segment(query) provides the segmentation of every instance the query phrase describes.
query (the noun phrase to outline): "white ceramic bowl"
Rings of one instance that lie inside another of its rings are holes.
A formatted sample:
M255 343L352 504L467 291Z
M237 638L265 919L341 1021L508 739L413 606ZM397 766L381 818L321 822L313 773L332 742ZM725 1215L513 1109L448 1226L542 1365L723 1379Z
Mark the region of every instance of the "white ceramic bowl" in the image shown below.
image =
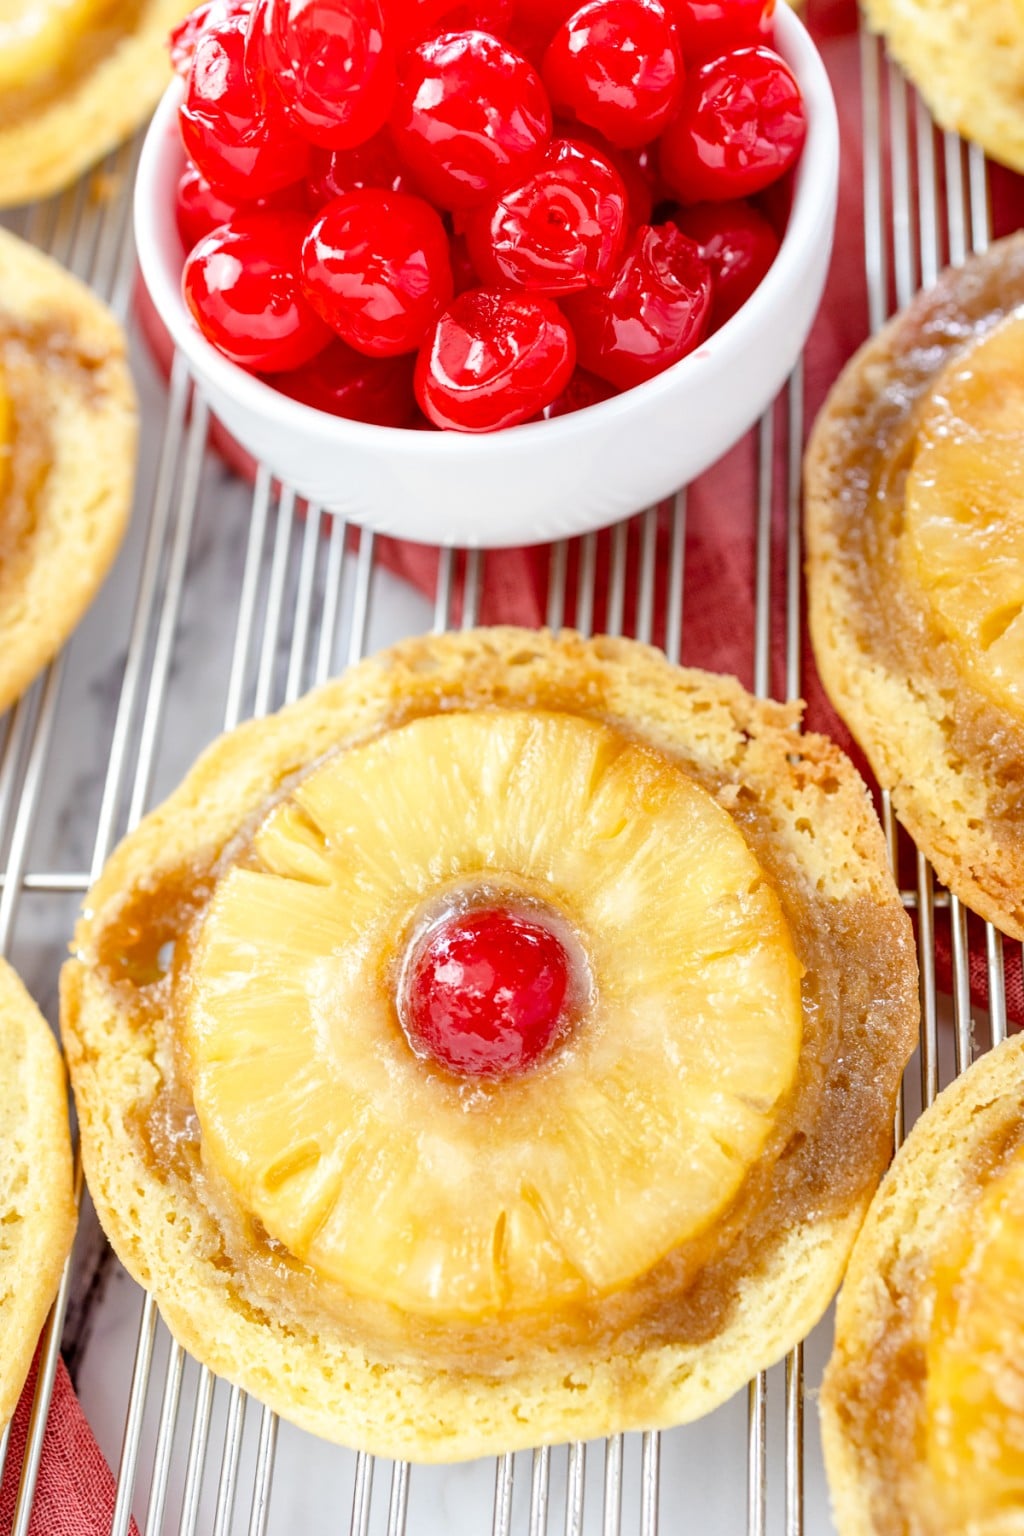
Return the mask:
M693 353L644 385L571 415L482 436L385 428L336 418L291 400L222 357L197 330L180 294L182 252L174 221L174 191L183 163L176 125L181 86L169 86L153 120L142 151L135 197L135 232L142 275L155 307L222 422L239 443L303 497L378 531L428 543L486 547L544 542L605 526L671 494L710 465L752 425L782 385L796 361L818 308L827 272L835 220L839 158L835 105L822 62L800 21L783 4L778 11L777 46L800 81L810 127L796 179L793 207L779 255L759 288L740 311Z

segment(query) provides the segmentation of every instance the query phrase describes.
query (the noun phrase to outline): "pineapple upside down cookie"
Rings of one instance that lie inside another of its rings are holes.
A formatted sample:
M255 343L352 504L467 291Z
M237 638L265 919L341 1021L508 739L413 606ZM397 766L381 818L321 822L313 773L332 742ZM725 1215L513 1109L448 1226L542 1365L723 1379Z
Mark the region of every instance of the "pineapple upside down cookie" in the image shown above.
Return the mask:
M1024 236L1019 233L944 275L861 349L841 376L814 427L805 466L810 626L818 667L831 699L857 739L896 811L947 886L970 907L1015 939L1024 936Z
M0 209L44 197L63 189L144 122L172 77L166 43L168 31L190 10L189 0L6 0L0 11Z
M382 1454L433 1462L692 1418L716 1405L799 1340L827 1306L890 1148L894 1093L917 1033L916 968L911 935L864 786L832 743L796 732L797 709L753 700L734 680L672 667L658 652L630 641L500 628L405 641L274 716L214 743L171 798L122 843L91 892L62 981L62 1023L91 1193L115 1248L189 1350L294 1421L327 1437Z
M1024 1518L1024 1153L1024 1037L1018 1036L982 1057L935 1101L916 1124L875 1197L853 1253L837 1306L835 1350L826 1372L821 1400L823 1441L836 1522L842 1536L1016 1536Z
M10 705L59 650L92 601L120 547L129 516L135 468L137 426L135 396L127 361L125 335L114 317L86 287L26 243L0 229L0 712Z
M13 970L0 959L0 1255L0 1432L10 1422L28 1374L39 1335L55 1296L76 1225L66 1079L60 1055L49 1027Z

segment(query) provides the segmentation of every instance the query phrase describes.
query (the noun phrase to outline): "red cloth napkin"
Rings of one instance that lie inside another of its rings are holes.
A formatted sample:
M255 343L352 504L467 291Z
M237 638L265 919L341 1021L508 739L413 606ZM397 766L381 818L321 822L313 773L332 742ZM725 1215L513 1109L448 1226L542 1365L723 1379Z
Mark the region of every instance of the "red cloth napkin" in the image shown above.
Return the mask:
M690 489L687 502L682 659L685 663L736 674L749 688L753 683L755 592L754 520L757 506L757 449L753 433ZM807 21L828 67L837 99L843 157L836 247L824 301L805 354L805 432L841 368L868 334L863 215L860 51L855 0L809 0ZM495 551L482 558L479 622L543 624L547 618L548 548ZM787 450L784 422L778 429L774 461L772 688L781 697L785 692L785 631L779 616L785 612L785 533ZM830 734L849 753L870 782L867 765L825 697L815 671L805 629L802 686L808 727ZM382 539L380 557L396 573L430 594L435 590L438 554L434 549ZM995 235L1010 233L1024 223L1024 179L992 166L990 176ZM666 582L669 565L670 512L662 507L659 516L653 641L665 645ZM1024 1025L1024 996L1020 946L1007 941L1005 949L1007 1006L1011 1021ZM988 977L981 923L970 919L970 972L973 1001L987 1007ZM607 579L612 535L604 532L598 537L595 631L609 624ZM936 913L936 982L940 992L952 990L951 943L946 914ZM624 628L634 633L639 531L631 526ZM580 551L573 549L564 622L574 622L573 592ZM901 874L904 885L917 883L912 856Z
M29 1528L29 1536L108 1536L115 1503L115 1481L98 1447L73 1390L62 1361L56 1376ZM36 1376L34 1365L13 1419L4 1478L0 1490L0 1536L11 1536ZM139 1536L134 1522L130 1523L131 1536Z

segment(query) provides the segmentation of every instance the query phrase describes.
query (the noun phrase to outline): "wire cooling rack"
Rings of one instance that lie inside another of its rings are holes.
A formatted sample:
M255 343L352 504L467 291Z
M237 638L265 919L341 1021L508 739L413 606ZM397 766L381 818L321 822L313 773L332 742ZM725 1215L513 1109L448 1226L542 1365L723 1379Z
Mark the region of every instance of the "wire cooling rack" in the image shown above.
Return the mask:
M143 463L133 532L114 583L65 652L0 725L0 941L53 1015L54 981L77 905L119 837L174 783L217 729L277 707L376 645L425 626L472 625L489 554L443 552L432 603L424 606L383 572L376 540L313 508L303 509L260 468L251 491L230 478L207 449L210 415L177 357L164 391L140 354L137 360L146 398ZM143 1536L350 1530L351 1536L492 1532L494 1536L676 1531L825 1536L829 1525L812 1396L829 1348L828 1324L709 1420L681 1430L513 1455L451 1471L424 1470L318 1445L191 1361L169 1338L151 1301L105 1260L87 1202L75 1255L44 1336L12 1536L27 1535L61 1338L70 1360L103 1386L82 1401L104 1406L120 1440L103 1443L118 1477L111 1536L127 1536L133 1515ZM872 329L943 266L987 245L990 235L987 175L982 154L934 127L923 105L866 32L860 38L864 152L865 258ZM552 550L547 578L546 620L621 633L630 613L633 632L680 660L685 580L686 492L671 505L669 561L657 560L657 512ZM902 897L917 916L923 1017L920 1047L905 1080L896 1138L945 1083L1006 1032L1004 940L989 926L982 941L989 982L990 1014L971 1013L967 916L917 854L916 877ZM756 431L758 491L750 522L755 574L754 689L768 695L772 636L784 635L786 695L802 693L800 467L806 427L802 362ZM138 142L60 198L23 210L10 225L92 284L122 318L129 319L134 267L129 213ZM96 1315L127 1322L133 1336L124 1371L94 1333ZM952 998L936 995L935 937L945 926L953 958ZM886 800L882 817L895 866L900 838ZM232 638L226 652L208 616L226 611ZM784 507L775 507L778 453L784 457ZM76 772L91 751L103 769L91 777Z

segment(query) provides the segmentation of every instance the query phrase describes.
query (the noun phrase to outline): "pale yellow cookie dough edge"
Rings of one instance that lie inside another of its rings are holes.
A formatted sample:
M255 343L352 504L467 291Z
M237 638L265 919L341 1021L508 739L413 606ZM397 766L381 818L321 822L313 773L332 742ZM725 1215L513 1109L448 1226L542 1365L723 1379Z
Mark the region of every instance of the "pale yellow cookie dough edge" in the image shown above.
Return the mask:
M0 343L5 315L29 332L52 333L58 356L51 356L43 340L30 366L35 410L44 402L52 461L41 489L29 559L17 584L0 582L0 713L10 705L60 649L94 599L122 543L131 509L137 446L137 405L127 360L125 334L111 313L86 287L51 260L6 231L0 230ZM4 493L0 486L0 545L3 539ZM60 362L59 349L67 349L67 366Z
M753 700L733 679L671 667L657 651L633 642L500 628L410 641L354 668L272 718L246 724L209 747L175 793L118 847L90 894L62 980L62 1031L80 1119L84 1165L95 1205L120 1259L154 1296L173 1334L191 1353L295 1423L328 1439L416 1462L445 1462L636 1428L657 1428L694 1419L720 1404L807 1334L831 1301L871 1194L821 1219L793 1222L742 1288L725 1330L708 1342L639 1351L629 1358L591 1359L584 1372L552 1352L549 1365L520 1374L513 1360L506 1380L373 1361L355 1345L325 1333L303 1337L242 1303L227 1274L210 1262L217 1235L196 1206L177 1210L165 1187L138 1161L124 1127L134 1105L149 1098L162 1074L153 1039L132 1028L95 968L94 935L117 915L134 889L158 889L162 874L196 851L222 848L246 814L280 782L343 740L371 733L419 689L457 703L468 673L499 678L492 702L520 706L553 681L579 683L579 707L586 713L588 672L597 667L614 699L611 714L639 725L643 737L721 766L744 755L748 782L777 805L777 835L825 902L860 895L891 909L901 953L886 956L894 1002L892 1054L905 1061L917 1034L916 975L910 929L887 871L883 838L863 784L845 757L825 738L795 735L796 708ZM789 764L794 750L806 755L808 778L799 782Z
M61 1273L72 1243L76 1223L66 1081L62 1062L51 1030L11 967L0 959L0 1059L4 1065L0 1095L0 1429L10 1421L25 1382L45 1319L58 1289Z

